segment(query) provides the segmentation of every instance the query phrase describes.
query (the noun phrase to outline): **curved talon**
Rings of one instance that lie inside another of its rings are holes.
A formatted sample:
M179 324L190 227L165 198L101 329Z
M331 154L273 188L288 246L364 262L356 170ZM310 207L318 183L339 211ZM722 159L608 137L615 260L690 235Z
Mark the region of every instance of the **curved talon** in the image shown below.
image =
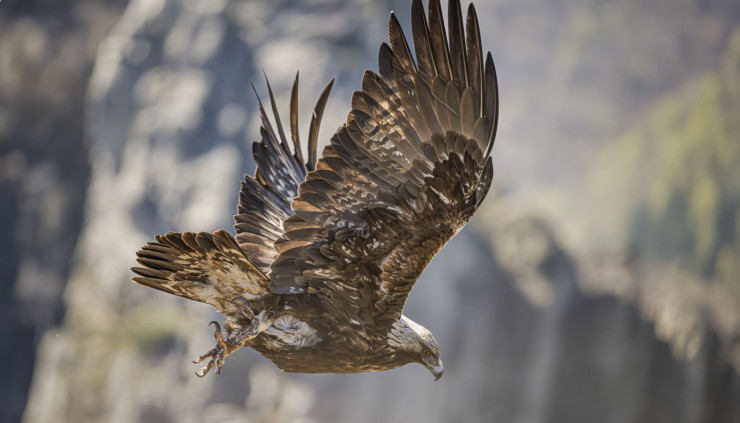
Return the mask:
M263 330L267 327L262 320L262 312L258 318L253 312L248 301L242 297L235 297L229 302L234 303L240 300L244 304L239 311L249 321L249 325L245 328L238 328L235 330L227 322L227 327L228 331L226 337L223 334L221 326L217 321L212 321L208 324L215 326L214 337L216 341L216 346L205 354L193 361L194 364L198 364L210 358L207 364L199 371L195 372L198 377L203 377L207 374L215 367L217 375L221 374L221 371L227 356L237 349L243 346L246 341L255 337ZM267 317L268 325L272 323L272 317Z
M236 296L238 297L235 297L229 302L233 303L237 300L239 300L243 302L248 308L251 307L248 301L244 298L240 296Z
M257 331L259 324L259 320L255 316L247 328L236 331L235 339L233 342L228 336L224 341L234 346L241 347L244 342L249 339L255 336L260 332Z
M213 368L213 361L211 361L207 366L203 367L200 371L196 371L195 374L197 376L200 378L201 378L205 377L208 372Z
M214 332L214 337L216 341L216 346L203 355L202 355L192 362L196 364L203 362L210 357L210 361L201 370L195 372L198 377L203 377L215 367L217 376L221 373L221 369L224 364L226 356L228 355L226 343L225 344L219 323L215 321L211 321L208 325L214 325L216 329Z
M244 298L240 296L236 297L235 297L229 302L234 303L238 300L243 302L244 306L240 311L243 316L251 321L251 320L255 318L255 316L251 309L251 306L249 302Z

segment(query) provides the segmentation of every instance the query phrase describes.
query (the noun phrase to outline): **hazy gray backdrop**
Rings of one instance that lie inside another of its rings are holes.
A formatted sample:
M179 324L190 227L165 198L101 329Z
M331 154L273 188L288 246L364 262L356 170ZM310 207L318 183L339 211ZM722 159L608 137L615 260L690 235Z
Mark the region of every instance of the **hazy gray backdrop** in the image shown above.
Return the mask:
M494 54L501 87L501 125L493 151L495 174L492 192L471 224L434 259L412 295L405 313L432 330L440 343L447 370L439 382L420 366L364 375L286 375L251 350L229 357L222 375L198 379L190 360L213 347L209 321L218 317L206 307L134 285L129 280L137 248L160 232L230 228L241 176L253 172L250 143L258 138L256 103L249 81L265 96L264 68L285 111L294 73L300 69L301 127L305 132L315 99L332 76L337 79L320 134L325 143L343 121L365 68L374 68L378 45L386 39L387 14L394 9L408 32L409 0L275 0L271 1L189 0L2 0L0 8L0 421L54 422L379 422L680 422L733 423L740 422L740 2L733 0L495 0L477 2L484 47Z

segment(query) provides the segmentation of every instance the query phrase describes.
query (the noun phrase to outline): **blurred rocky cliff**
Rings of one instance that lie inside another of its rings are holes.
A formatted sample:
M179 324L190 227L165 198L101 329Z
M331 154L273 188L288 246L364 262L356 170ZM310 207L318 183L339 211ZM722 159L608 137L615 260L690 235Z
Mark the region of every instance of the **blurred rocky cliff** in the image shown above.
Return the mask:
M23 412L36 358L36 347L44 332L61 324L66 305L62 295L72 264L74 248L83 225L83 211L90 174L90 169L82 119L84 98L99 43L117 19L125 4L121 2L67 1L7 1L0 2L0 240L0 335L0 359L5 365L0 381L0 421L18 421Z
M275 1L134 0L123 2L1 1L0 10L0 233L6 241L0 255L2 356L8 364L0 383L0 421L97 421L401 422L418 421L582 422L740 422L740 309L736 293L740 224L737 219L738 189L731 176L738 165L739 6L730 0L674 2L575 0L477 2L484 43L496 58L502 89L502 123L494 152L495 190L471 226L454 239L431 264L408 303L407 314L433 331L442 348L447 374L437 383L419 366L366 375L285 375L252 351L230 356L221 376L197 379L190 360L213 347L208 321L218 317L206 307L136 286L129 281L135 250L158 232L230 228L241 174L253 171L250 153L258 125L250 79L260 94L267 94L261 71L265 70L283 108L296 70L300 70L301 126L305 132L315 98L332 76L338 77L320 133L325 141L343 121L364 68L374 68L378 45L385 40L386 13L395 8L401 22L408 22L408 1L279 0Z

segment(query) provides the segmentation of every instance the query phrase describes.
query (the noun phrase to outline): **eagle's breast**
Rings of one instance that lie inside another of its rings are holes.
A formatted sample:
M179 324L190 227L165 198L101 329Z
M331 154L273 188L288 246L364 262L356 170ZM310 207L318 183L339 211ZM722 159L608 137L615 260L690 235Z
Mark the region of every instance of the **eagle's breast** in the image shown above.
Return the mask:
M270 327L265 330L262 335L263 341L267 347L276 350L287 348L299 349L316 345L321 339L316 329L311 326L306 322L291 314L283 314L276 318Z

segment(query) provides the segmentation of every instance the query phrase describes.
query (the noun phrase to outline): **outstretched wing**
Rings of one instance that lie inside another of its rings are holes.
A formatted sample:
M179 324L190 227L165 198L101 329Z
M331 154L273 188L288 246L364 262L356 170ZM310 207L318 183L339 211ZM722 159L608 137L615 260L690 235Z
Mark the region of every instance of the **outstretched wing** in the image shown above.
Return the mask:
M420 0L412 2L412 29L416 59L416 64L396 17L391 13L389 27L390 45L382 44L379 55L379 74L366 70L362 83L362 91L355 92L347 121L323 151L314 171L308 173L290 207L296 213L283 222L285 234L273 243L279 256L271 266L271 289L276 293L307 292L325 296L328 313L349 314L380 325L399 318L411 288L434 255L472 216L489 190L493 172L489 155L496 132L498 109L497 81L490 52L484 63L476 14L472 3L468 10L465 30L458 0L449 2L449 40L445 31L439 0L430 0L428 22Z
M235 222L236 240L245 253L263 273L268 273L270 264L278 257L273 244L283 233L282 222L293 214L290 205L291 200L297 196L299 184L304 180L307 172L314 169L316 161L317 142L319 126L327 100L333 84L333 79L323 91L316 104L309 128L308 157L304 159L300 144L298 129L298 73L293 84L290 106L290 124L293 152L292 154L279 116L272 89L266 78L270 101L277 129L276 133L261 102L259 107L262 124L260 129L261 141L253 143L253 156L257 166L254 177L246 175L240 189L237 213L234 217Z
M231 303L232 299L239 296L252 300L270 293L269 280L266 275L270 265L277 256L272 243L283 234L282 222L293 213L289 203L297 194L299 183L304 180L306 173L314 168L319 125L333 81L325 89L319 98L310 125L308 148L308 158L304 160L297 129L297 104L298 74L292 90L290 124L294 148L291 154L268 80L267 84L277 129L276 133L261 102L259 108L262 120L261 141L253 143L253 152L257 167L254 177L246 176L240 191L238 209L235 219L236 239L223 230L212 233L170 233L156 237L156 242L149 242L137 252L137 261L142 267L131 268L138 276L131 278L134 282L165 292L210 304L226 315L234 312L238 315L238 308Z
M211 305L222 313L227 314L235 307L231 303L232 299L239 296L249 299L254 299L270 293L268 279L244 254L231 235L222 229L213 233L199 232L171 233L156 236L156 242L149 242L137 252L137 262L143 266L131 268L138 275L132 278L133 282L165 292Z

